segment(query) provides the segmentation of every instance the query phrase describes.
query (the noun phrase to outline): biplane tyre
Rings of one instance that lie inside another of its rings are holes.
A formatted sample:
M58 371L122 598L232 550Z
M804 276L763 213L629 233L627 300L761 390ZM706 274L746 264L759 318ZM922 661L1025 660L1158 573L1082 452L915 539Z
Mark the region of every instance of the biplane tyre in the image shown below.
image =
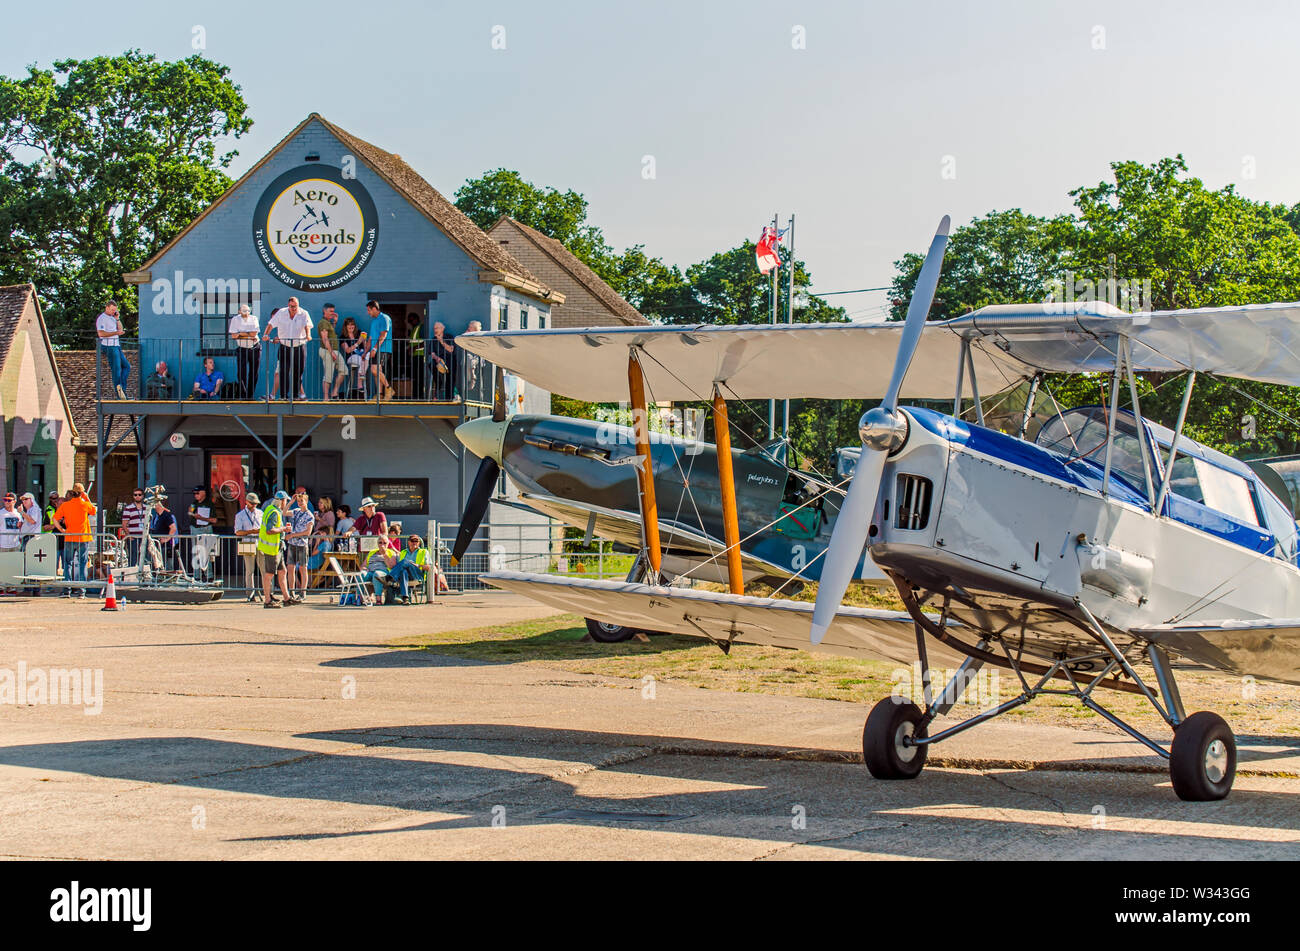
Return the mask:
M1180 799L1187 801L1214 801L1224 799L1231 789L1235 776L1237 757L1235 738L1229 725L1216 713L1203 711L1188 716L1175 730L1170 752L1170 772L1173 788Z
M589 634L593 640L603 643L617 643L631 639L636 633L638 629L615 624L603 622L590 618L585 618L586 624Z
M916 705L909 702L901 703L891 696L883 699L874 706L866 720L863 733L863 753L866 766L874 778L882 780L912 779L921 773L927 758L928 746L910 746L902 744L905 736L926 736L922 712Z

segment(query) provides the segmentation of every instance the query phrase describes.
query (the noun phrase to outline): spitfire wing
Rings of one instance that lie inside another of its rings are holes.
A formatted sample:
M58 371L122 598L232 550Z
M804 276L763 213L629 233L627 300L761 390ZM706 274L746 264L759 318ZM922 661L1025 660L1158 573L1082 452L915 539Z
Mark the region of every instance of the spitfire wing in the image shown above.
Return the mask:
M597 536L634 549L641 548L641 522L637 514L550 496L520 493L521 505L585 531L591 517L595 516L593 532ZM661 517L659 523L663 546L671 553L701 556L707 558L717 556L721 562L725 543L683 523ZM742 551L742 568L766 576L789 577L792 572L787 568Z
M1300 618L1276 619L1226 620L1158 625L1130 631L1134 636L1151 641L1190 660L1231 673L1300 685Z
M843 656L862 657L909 665L916 659L916 643L913 623L906 613L843 606L820 646L810 645L808 636L813 604L725 594L702 590L513 572L494 572L481 576L482 581L561 609L642 630L696 636L707 636L715 640L809 650ZM956 666L963 658L933 641L929 649L932 662Z

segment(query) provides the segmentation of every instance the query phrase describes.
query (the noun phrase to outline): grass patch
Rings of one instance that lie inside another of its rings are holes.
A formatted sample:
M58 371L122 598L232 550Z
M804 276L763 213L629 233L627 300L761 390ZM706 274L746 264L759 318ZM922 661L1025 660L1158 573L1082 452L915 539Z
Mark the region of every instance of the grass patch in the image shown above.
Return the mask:
M891 662L830 656L769 647L735 645L728 656L701 638L669 635L651 637L648 643L634 640L612 645L588 641L584 620L576 615L560 615L503 625L401 638L387 643L392 648L423 650L478 661L535 664L544 668L639 681L648 675L662 682L737 692L847 701L868 705L888 695L912 671ZM1179 681L1187 712L1210 708L1222 714L1239 734L1300 736L1300 687L1260 682L1247 689L1240 678L1201 671L1181 671ZM1105 721L1070 698L1046 696L1005 715L1026 722L1062 725L1108 727ZM1159 730L1164 724L1141 696L1101 690L1098 698L1115 713L1139 727ZM1009 699L1021 691L1012 671L997 669L999 700ZM980 707L963 703L953 710L956 715L971 715ZM1139 670L1149 684L1155 682L1149 671Z

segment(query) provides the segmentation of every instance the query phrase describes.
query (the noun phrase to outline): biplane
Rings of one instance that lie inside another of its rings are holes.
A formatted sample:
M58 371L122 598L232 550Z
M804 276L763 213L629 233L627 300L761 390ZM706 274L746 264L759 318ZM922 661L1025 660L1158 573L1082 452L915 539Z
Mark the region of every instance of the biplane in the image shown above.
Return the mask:
M461 561L485 515L488 501L546 515L583 532L588 543L595 536L637 553L626 580L642 581L648 569L642 534L635 430L613 423L554 416L504 413L467 421L456 428L456 437L481 460L452 553L453 563ZM823 555L829 545L844 489L814 471L794 465L784 440L775 440L730 453L736 497L742 577L745 583L763 582L788 595L819 579ZM727 582L723 511L717 446L651 431L648 449L656 475L661 572L668 576ZM594 640L613 643L631 638L637 629L588 617L587 627ZM888 579L863 552L853 573L860 580L888 585ZM502 470L520 490L518 499L492 498ZM857 448L843 452L850 467L856 460Z
M634 411L643 549L649 569L639 582L600 581L514 572L488 572L482 580L606 622L707 638L726 650L733 643L758 643L921 663L922 704L886 697L866 716L862 747L867 768L878 779L912 779L923 770L929 747L1047 694L1070 696L1167 760L1174 791L1184 800L1216 800L1229 794L1236 772L1236 739L1217 713L1184 711L1174 664L1190 662L1241 675L1300 684L1300 574L1294 513L1250 467L1182 435L1198 374L1300 386L1300 302L1128 314L1104 302L1064 302L990 306L952 320L927 322L949 231L946 217L935 234L903 322L894 325L676 326L483 332L458 336L460 346L554 392L593 402L629 398ZM663 570L656 488L667 468L649 449L646 392L656 400L713 400L719 434L725 433L726 398L857 398L882 391L884 399L860 418L861 451L823 556L816 605L745 596L733 454L719 441L718 462L728 575L727 594L676 586ZM1103 405L1062 408L1030 438L1025 425L1037 388L1053 373L1104 373L1108 396ZM937 728L971 677L985 664L1009 669L1021 689L1016 696L953 725ZM897 588L904 612L870 610L841 604L864 550ZM1142 373L1182 374L1184 392L1172 430L1143 417L1136 379ZM1140 695L1172 729L1172 742L1159 742L1102 705L1105 689ZM1002 432L985 424L980 395L1015 387L1029 394L1019 432ZM930 684L936 660L956 657L961 663L946 685ZM900 400L950 399L953 413L900 405Z

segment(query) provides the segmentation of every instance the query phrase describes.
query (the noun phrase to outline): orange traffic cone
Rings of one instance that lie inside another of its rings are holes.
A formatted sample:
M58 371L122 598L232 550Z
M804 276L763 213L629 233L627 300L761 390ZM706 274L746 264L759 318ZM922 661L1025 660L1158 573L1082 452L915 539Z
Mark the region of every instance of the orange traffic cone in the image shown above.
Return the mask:
M115 587L111 570L108 575L106 590L105 605L100 609L103 611L115 611L119 610L117 603Z

